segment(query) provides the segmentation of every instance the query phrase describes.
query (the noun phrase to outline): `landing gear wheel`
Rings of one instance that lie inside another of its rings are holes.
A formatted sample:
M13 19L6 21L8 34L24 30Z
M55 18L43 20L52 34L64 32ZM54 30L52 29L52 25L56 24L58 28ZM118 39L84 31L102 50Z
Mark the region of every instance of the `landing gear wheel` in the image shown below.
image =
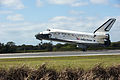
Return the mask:
M82 51L87 51L88 46L83 45L79 45L78 43L77 47L82 49Z
M50 42L52 45L52 40Z
M82 51L85 52L87 51L87 48L83 48Z
M41 39L41 46L43 42L42 41Z

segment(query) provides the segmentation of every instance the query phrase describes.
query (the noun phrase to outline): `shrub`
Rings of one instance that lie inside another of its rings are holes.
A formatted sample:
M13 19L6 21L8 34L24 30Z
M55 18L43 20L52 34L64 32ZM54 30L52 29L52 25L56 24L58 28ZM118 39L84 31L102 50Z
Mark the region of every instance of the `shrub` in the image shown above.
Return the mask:
M25 66L19 67L13 67L8 70L7 70L3 68L0 69L0 80L120 80L120 65L108 67L109 68L104 68L100 65L98 65L91 69L87 71L84 71L84 70L80 68L76 69L69 68L63 69L64 70L58 72L54 69L47 68L45 64L41 65L38 69L30 69L30 68Z

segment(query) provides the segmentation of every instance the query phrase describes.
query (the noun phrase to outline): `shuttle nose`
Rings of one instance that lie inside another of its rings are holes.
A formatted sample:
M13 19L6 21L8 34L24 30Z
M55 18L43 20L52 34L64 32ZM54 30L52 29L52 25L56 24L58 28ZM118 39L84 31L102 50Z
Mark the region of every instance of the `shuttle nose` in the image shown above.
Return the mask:
M36 34L35 36L37 40L38 39L38 35L40 34Z
M37 39L41 40L43 35L44 34L39 34L39 33L35 35L36 39Z
M41 34L39 33L35 35L36 39L42 40L43 39L48 39L50 34Z
M35 36L37 39L38 34L36 34Z

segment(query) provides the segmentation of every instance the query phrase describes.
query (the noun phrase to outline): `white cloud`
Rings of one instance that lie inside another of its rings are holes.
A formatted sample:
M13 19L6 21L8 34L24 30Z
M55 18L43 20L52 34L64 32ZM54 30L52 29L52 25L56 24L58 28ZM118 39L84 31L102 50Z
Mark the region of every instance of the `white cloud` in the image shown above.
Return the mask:
M70 14L76 15L85 14L85 12L83 11L78 11L72 10L71 9Z
M96 4L107 4L108 2L108 0L90 0L91 3Z
M93 24L92 23L96 22L93 20L96 20L96 18L93 19L92 17L85 17L87 18L83 17L85 18L81 17L71 17L61 16L57 16L53 18L49 21L53 21L49 23L51 24L48 25L52 24L50 25L55 27L53 28L59 28L57 29L61 28L60 29L72 30L79 31L83 31L90 32L91 28L92 30L93 28L95 25L95 23L93 27Z
M86 17L87 20L92 20L92 21L96 20L96 17Z
M0 5L4 7L16 9L23 9L24 7L23 2L22 4L21 0L0 0Z
M12 11L6 10L2 10L1 9L0 14L10 14L14 12Z
M38 8L39 7L43 6L43 2L40 0L36 0L36 4Z
M53 18L49 21L56 21L54 22L59 21L74 21L76 19L72 17L61 16L57 16Z
M7 18L5 19L12 21L23 21L24 19L23 15L19 14L14 14L16 15L11 15L7 16Z
M69 5L75 7L81 6L85 6L88 5L88 2L83 2L76 0L48 0L48 2L52 4L65 5Z
M120 4L115 4L114 7L120 8Z
M75 2L77 0L48 0L49 3L54 4L71 4Z
M72 6L76 7L80 6L84 6L88 5L88 2L76 2L78 3L73 3Z
M32 29L35 27L32 26L31 28L32 23L25 22L19 23L10 23L6 22L8 23L0 23L1 30L0 33L1 39L0 37L1 42L5 42L4 43L9 41L13 41L18 44L25 44L23 43L27 44L25 43L29 44L31 44L29 42L32 42L30 41L34 39L34 35L32 31ZM2 28L1 26L2 24ZM28 43L26 42L28 41Z

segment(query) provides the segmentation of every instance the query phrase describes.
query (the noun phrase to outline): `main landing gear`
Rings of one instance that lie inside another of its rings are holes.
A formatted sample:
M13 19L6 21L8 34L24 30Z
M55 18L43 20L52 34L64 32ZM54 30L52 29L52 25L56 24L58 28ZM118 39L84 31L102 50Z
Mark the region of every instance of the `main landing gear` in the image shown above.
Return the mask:
M79 44L78 43L77 47L82 49L82 51L87 51L87 46Z
M43 42L42 43L42 39L40 40L41 42L41 46Z

